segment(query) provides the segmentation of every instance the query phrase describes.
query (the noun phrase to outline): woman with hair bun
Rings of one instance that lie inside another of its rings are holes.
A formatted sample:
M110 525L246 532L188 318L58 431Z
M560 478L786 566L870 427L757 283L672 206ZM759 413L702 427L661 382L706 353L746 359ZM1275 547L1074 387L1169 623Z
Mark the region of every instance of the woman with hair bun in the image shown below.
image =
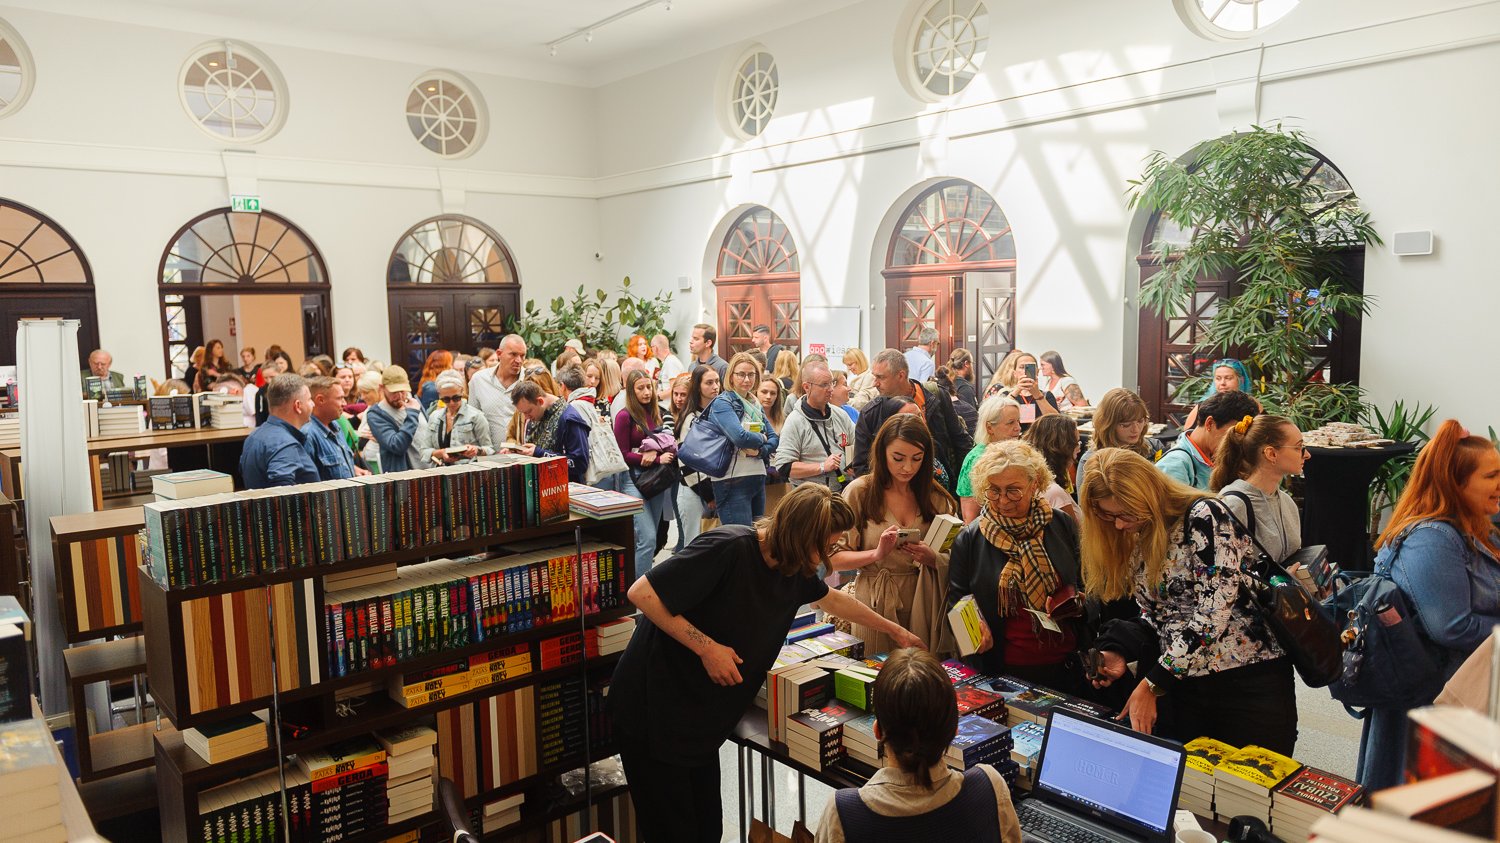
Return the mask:
M876 737L883 742L885 764L863 787L840 789L826 807L815 838L818 843L901 840L1022 841L1022 832L1004 779L989 764L979 764L962 773L947 767L943 756L958 730L957 699L945 669L935 656L920 650L902 649L891 652L872 689Z
M1430 704L1445 683L1500 622L1500 540L1490 519L1500 512L1500 453L1488 438L1472 435L1456 420L1448 419L1422 449L1388 525L1376 543L1375 573L1388 575L1400 587L1418 624L1417 629L1439 669L1439 678L1413 707ZM1366 789L1376 790L1400 784L1405 766L1407 708L1372 706L1363 722L1357 778Z
M1216 452L1209 488L1218 493L1237 520L1251 530L1262 548L1279 564L1302 547L1300 516L1294 501L1280 486L1287 476L1301 473L1308 455L1301 431L1290 421L1280 416L1264 415L1247 416L1231 427Z

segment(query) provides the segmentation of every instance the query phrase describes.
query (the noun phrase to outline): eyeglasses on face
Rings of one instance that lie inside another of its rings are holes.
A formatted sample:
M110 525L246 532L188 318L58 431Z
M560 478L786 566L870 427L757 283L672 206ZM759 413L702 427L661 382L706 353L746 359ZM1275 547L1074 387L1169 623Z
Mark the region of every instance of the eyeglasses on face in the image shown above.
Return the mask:
M736 379L753 379L757 377L757 373L753 371L739 371L732 373L732 377Z
M826 389L832 387L833 383L829 381L819 383L809 382L805 385L811 388Z
M992 485L986 488L984 494L987 499L991 501L998 501L1002 496L1006 499L1012 501L1020 501L1025 495L1027 490L1023 487L1012 486L1000 489Z
M1145 519L1129 513L1114 513L1103 509L1096 500L1091 503L1091 508L1094 513L1105 520L1114 522L1117 527L1127 527L1134 526L1144 523Z

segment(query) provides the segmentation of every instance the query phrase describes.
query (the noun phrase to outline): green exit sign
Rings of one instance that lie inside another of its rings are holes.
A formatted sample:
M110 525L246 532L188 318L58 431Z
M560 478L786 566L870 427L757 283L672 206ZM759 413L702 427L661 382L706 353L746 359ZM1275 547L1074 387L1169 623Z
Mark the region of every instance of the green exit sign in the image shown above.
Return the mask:
M257 213L261 212L261 201L258 196L240 195L233 195L231 198L232 212Z

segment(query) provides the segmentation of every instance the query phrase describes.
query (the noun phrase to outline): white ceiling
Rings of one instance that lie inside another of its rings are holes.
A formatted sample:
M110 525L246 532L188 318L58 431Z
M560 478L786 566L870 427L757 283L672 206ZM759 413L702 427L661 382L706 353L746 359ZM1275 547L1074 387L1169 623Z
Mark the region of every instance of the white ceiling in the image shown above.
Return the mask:
M809 19L860 0L673 0L670 12L663 6L648 8L597 30L590 44L581 36L559 47L556 57L548 55L547 43L636 5L642 0L250 0L3 0L5 5L76 16L201 33L210 36L394 58L473 71L489 72L577 84L600 85Z

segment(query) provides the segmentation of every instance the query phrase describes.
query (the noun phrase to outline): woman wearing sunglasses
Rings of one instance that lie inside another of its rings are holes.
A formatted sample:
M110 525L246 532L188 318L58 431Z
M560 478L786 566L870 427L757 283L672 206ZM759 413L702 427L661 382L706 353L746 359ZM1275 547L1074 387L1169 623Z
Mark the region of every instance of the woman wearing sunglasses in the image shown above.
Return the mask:
M982 619L982 639L976 659L981 672L994 676L1006 674L1070 693L1082 693L1082 673L1077 655L1082 637L1081 569L1076 523L1069 515L1050 506L1043 495L1055 478L1040 452L1020 440L990 443L972 468L975 497L980 504L978 516L957 535L951 551L947 592L948 610L965 596L973 595Z
M462 374L450 368L438 374L434 382L437 390L436 404L442 408L423 419L414 442L420 456L420 467L468 462L479 456L494 453L488 421L483 413L469 404L464 397L465 380Z
M1132 595L1141 608L1142 621L1155 632L1160 648L1159 658L1139 660L1137 674L1142 677L1121 714L1137 730L1150 733L1156 725L1159 698L1168 698L1175 717L1168 736L1185 741L1206 735L1234 746L1258 745L1286 755L1294 754L1297 716L1292 666L1257 608L1244 596L1252 581L1244 569L1258 558L1258 549L1220 501L1168 477L1138 453L1109 447L1091 457L1079 482L1084 520L1082 539L1083 577L1089 596L1111 601ZM1107 685L1128 673L1121 655L1105 652L1096 685Z

